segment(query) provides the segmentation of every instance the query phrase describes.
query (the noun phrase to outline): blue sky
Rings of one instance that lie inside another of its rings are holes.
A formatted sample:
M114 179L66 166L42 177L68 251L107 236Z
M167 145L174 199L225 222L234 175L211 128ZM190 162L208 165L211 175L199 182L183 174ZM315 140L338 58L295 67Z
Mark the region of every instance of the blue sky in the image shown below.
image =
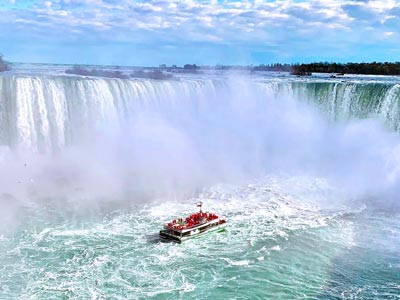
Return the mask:
M313 0L309 1L283 0L255 0L251 1L213 0L149 0L0 0L0 51L8 60L16 62L35 62L132 65L150 66L163 63L181 65L185 63L210 64L256 64L278 62L347 61L400 61L400 0Z

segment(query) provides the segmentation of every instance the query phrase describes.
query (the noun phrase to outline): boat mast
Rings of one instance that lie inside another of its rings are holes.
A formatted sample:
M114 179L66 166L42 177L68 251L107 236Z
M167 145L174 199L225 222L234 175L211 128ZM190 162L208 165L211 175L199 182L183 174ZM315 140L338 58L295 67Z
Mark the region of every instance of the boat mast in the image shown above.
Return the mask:
M203 202L201 201L200 200L197 204L197 207L199 207L199 212L202 213L202 206Z

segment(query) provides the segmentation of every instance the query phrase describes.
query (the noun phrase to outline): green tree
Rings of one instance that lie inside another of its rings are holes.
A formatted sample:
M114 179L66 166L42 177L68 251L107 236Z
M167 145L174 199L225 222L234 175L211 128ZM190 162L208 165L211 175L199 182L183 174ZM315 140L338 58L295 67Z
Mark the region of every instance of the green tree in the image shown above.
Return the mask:
M8 71L10 70L9 63L3 59L3 55L1 53L0 55L0 72Z

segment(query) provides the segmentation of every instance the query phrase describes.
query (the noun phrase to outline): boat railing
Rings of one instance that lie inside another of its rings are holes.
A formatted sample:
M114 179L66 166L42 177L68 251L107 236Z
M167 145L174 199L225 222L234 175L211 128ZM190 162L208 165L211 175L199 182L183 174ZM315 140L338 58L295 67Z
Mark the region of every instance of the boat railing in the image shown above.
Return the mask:
M188 220L183 221L182 219L174 220L163 227L166 229L178 231L196 229L194 228L205 226L208 224L218 222L219 218L218 216L214 215L212 217L199 219L190 221L192 220L188 218L187 217Z
M181 229L179 230L192 228L210 222L219 218L217 215L211 213L203 212L200 212L193 214L183 220L183 218L177 219L175 219L171 222L166 225L167 228L179 229Z

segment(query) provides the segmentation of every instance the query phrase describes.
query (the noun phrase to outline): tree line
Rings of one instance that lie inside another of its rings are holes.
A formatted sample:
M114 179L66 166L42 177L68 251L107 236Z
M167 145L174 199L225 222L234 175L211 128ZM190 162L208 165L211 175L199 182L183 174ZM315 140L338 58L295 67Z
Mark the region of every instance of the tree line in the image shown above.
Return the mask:
M315 63L307 63L284 64L280 63L268 64L261 64L257 66L251 65L239 65L229 66L225 65L207 66L198 66L195 64L187 64L182 68L174 66L169 68L164 65L158 69L165 69L168 71L175 72L179 69L183 72L192 72L196 73L199 70L205 70L209 69L218 70L244 70L252 72L263 71L289 72L294 75L305 76L315 73L334 73L339 75L350 74L381 75L400 75L400 62L391 62L351 63L313 62ZM166 79L163 73L157 71L141 73L143 71L138 71L134 74L127 75L123 74L119 71L91 70L86 69L79 66L75 66L65 72L71 74L94 76L113 77L118 78L141 77L159 79ZM10 71L10 63L5 60L2 54L0 54L0 72Z
M6 61L4 59L2 54L0 54L0 72L2 72L9 71L10 69L9 63Z
M248 66L229 66L225 65L207 66L185 65L185 69L194 66L199 70L204 69L229 70L245 70L253 72L260 71L290 72L291 74L300 76L309 75L313 73L333 73L341 75L342 74L354 74L377 75L400 75L400 62L392 62L350 63L315 62L313 63L295 63L289 64L285 63L261 64L256 66L252 65Z
M353 74L376 75L400 75L400 62L383 62L361 63L339 63L317 62L319 63L299 64L293 65L291 73L295 75L310 75L313 73L334 73L343 75L344 74Z

